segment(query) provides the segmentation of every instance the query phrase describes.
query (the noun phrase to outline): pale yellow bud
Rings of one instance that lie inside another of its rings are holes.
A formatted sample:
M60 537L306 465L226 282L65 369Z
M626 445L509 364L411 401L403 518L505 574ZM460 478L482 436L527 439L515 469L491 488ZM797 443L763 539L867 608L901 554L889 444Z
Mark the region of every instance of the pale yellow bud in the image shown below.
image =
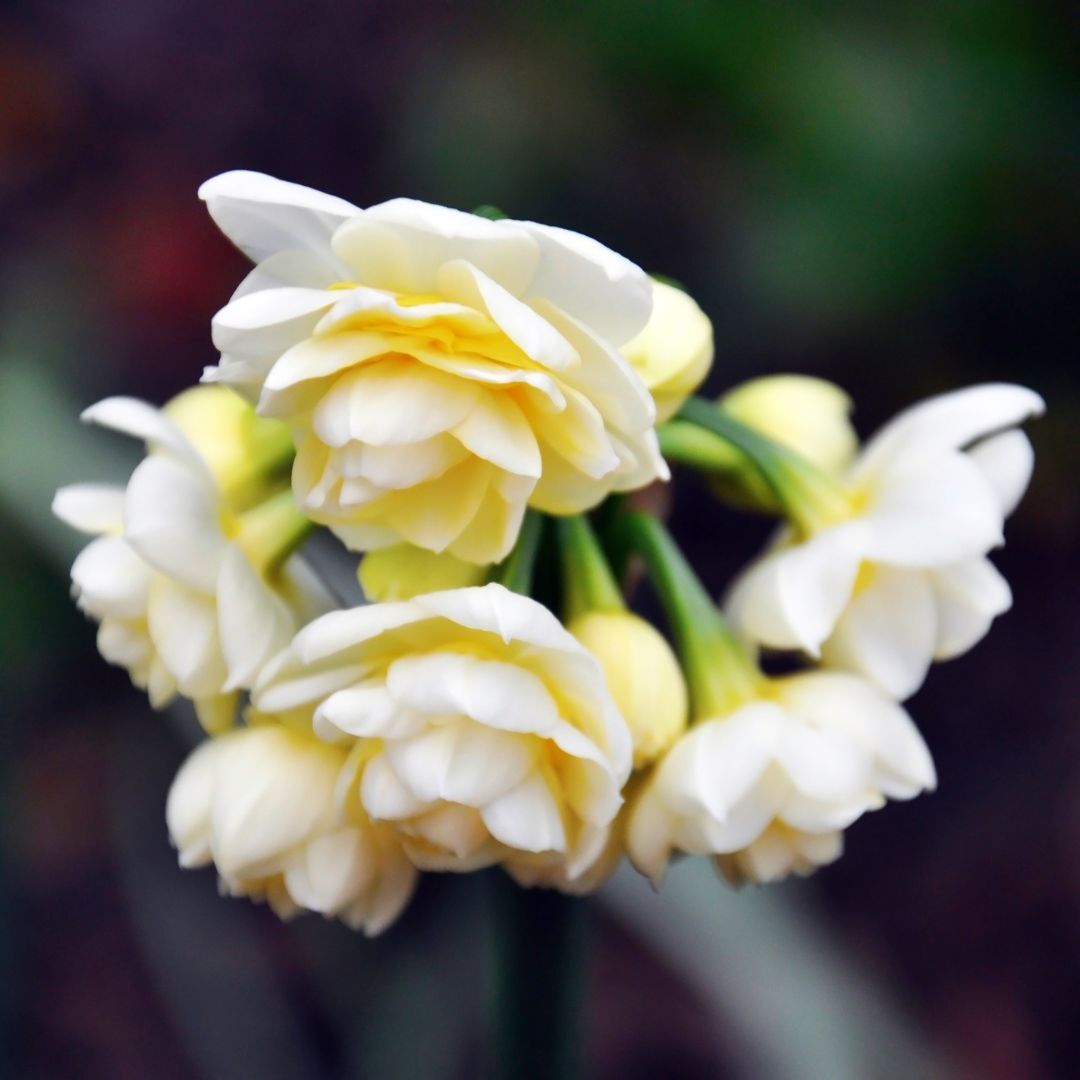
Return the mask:
M221 385L199 385L174 397L161 411L191 442L208 466L219 488L235 509L241 509L263 499L269 492L286 480L294 453L292 439L288 426L279 421L260 417L249 403L228 387Z
M358 576L366 597L372 601L382 602L406 600L418 595L449 589L480 585L484 580L485 568L462 560L446 552L436 553L404 542L367 553L360 562Z
M626 611L610 612L591 611L572 620L568 629L598 661L604 673L609 691L632 733L634 768L641 768L657 759L687 727L688 695L682 671L669 644L653 626L635 614Z
M647 326L621 350L653 396L657 410L657 422L662 422L674 415L687 397L696 390L708 373L713 359L713 335L711 322L698 305L685 291L653 279L653 309Z
M858 446L857 436L848 418L852 403L847 394L833 383L817 378L798 375L776 375L757 378L736 387L721 398L720 404L738 419L798 453L822 470L832 473L842 470L852 461Z

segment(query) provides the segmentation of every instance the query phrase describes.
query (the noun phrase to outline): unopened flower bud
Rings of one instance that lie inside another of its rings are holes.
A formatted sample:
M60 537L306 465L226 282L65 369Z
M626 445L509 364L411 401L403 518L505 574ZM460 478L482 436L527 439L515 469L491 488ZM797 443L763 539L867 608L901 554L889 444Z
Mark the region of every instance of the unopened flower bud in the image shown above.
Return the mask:
M694 392L708 374L713 358L713 334L711 322L691 296L680 289L653 279L653 311L645 328L621 350L653 395L657 411L657 422L663 422L675 414L687 396Z
M571 632L599 662L611 693L632 734L634 768L642 768L658 758L682 733L687 724L688 702L685 680L674 654L664 637L647 621L628 611L591 611L573 620L569 626Z

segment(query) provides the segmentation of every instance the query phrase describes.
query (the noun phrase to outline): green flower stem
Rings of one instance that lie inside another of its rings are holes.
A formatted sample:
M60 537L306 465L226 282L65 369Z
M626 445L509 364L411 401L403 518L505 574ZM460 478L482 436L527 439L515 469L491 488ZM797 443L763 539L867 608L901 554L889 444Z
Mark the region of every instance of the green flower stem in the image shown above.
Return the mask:
M502 1080L575 1080L583 1075L583 1011L585 984L583 957L586 940L587 905L584 899L567 896L555 890L522 888L500 870L491 874L494 941L493 1015L495 1022L495 1075Z
M232 538L242 549L254 566L262 573L268 573L280 567L285 561L315 529L315 524L298 510L292 491L287 487L238 517L238 525Z
M535 564L543 527L543 517L539 512L530 509L526 511L515 547L504 561L494 567L489 580L501 584L510 590L528 596L531 592Z
M744 455L724 439L703 427L688 420L674 419L656 428L661 451L665 459L711 472L725 472L737 469L745 459Z
M806 535L846 518L851 509L849 495L838 482L798 454L738 420L730 412L702 398L692 397L685 402L678 415L679 420L690 422L719 437L742 453L760 475L789 517ZM666 437L675 444L676 451L690 441L687 433L676 429L674 434ZM701 456L708 457L707 441L699 439L692 449ZM692 462L708 469L707 461Z
M563 577L563 619L567 622L589 611L625 611L624 600L594 531L584 515L557 518L555 524L561 558Z
M697 718L725 713L757 695L764 677L726 622L667 530L655 517L639 512L628 514L623 525L635 550L644 560L669 617L690 690L693 712Z

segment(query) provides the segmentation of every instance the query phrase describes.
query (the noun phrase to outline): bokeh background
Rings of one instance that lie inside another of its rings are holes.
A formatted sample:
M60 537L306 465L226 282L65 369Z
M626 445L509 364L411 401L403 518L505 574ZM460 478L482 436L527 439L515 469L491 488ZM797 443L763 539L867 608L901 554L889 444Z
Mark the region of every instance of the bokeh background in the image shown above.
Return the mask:
M624 876L592 903L588 1060L596 1077L1071 1077L1080 1069L1080 718L1077 448L1080 387L1073 375L1078 233L1075 32L1068 5L1031 0L914 0L901 4L609 0L459 4L244 0L28 0L0 12L0 674L3 690L0 1040L11 1077L467 1077L483 1075L489 938L483 878L429 878L403 921L375 943L311 918L285 927L260 907L216 899L212 874L178 872L162 821L165 790L193 735L189 716L154 716L123 675L97 659L92 628L69 603L66 569L80 541L48 518L56 484L123 474L135 449L75 423L80 407L114 392L165 401L214 361L208 323L245 269L194 198L200 181L233 166L260 169L368 204L402 193L464 208L492 202L510 214L577 228L686 285L713 318L718 346L712 390L760 373L797 370L829 377L853 393L863 434L919 396L984 379L1022 380L1047 397L1050 413L1032 427L1038 471L997 561L1015 586L1016 607L973 654L936 670L910 705L938 760L940 792L864 819L849 832L846 858L812 880L732 894L691 863L676 869L662 897ZM764 524L729 516L690 478L675 484L675 528L717 592L762 539Z

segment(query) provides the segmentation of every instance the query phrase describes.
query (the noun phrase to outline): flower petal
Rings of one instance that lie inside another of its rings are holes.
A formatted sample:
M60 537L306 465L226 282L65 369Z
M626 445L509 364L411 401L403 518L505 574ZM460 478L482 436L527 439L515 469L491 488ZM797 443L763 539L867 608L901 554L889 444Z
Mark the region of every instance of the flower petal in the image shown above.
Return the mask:
M938 617L928 571L879 565L870 570L870 580L860 587L839 619L833 632L822 648L822 659L829 665L862 674L899 701L915 693L923 683L933 657L938 628Z
M122 530L125 493L123 488L115 485L87 483L63 486L54 494L51 510L64 523L85 533L95 535L106 533L116 534Z
M994 618L1010 609L1013 598L1008 583L988 559L983 558L933 571L929 574L937 610L937 632L932 654L936 660L947 660L966 653L987 633Z
M1029 439L1022 431L1013 430L991 437L979 443L968 451L968 457L976 463L990 483L999 502L1003 515L1007 517L1015 510L1029 484L1034 466L1034 451Z
M481 817L495 839L512 848L532 852L553 851L564 852L567 848L567 838L557 800L544 776L534 769L518 785L481 809Z
M256 263L280 251L297 249L313 251L330 257L330 240L338 226L362 212L358 208L344 200L304 186L284 181L256 172L237 170L221 174L203 183L198 193L216 224L229 239Z

